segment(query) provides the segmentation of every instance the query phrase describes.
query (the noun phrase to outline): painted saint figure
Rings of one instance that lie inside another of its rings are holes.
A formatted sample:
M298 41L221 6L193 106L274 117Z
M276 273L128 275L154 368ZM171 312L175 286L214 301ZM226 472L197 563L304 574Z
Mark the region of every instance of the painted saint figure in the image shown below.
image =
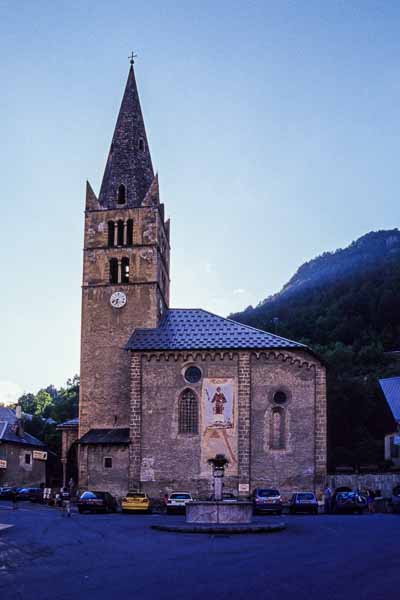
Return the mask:
M213 410L215 415L223 415L224 411L224 405L227 401L225 396L222 391L220 387L217 387L214 395L211 401L214 405Z

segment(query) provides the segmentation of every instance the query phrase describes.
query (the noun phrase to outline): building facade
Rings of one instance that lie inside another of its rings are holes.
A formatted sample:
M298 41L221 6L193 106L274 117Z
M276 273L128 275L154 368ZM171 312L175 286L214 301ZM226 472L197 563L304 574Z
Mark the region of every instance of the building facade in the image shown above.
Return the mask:
M41 441L24 431L23 423L23 419L18 417L14 411L6 407L0 407L0 487L14 486L17 487L38 487L45 484L46 478L46 472L47 450L46 445Z
M275 486L288 493L296 488L321 491L326 475L326 396L325 369L317 357L304 345L223 318L200 309L170 309L169 304L170 228L160 197L158 178L154 173L133 69L131 65L99 195L87 183L85 223L82 298L81 377L78 443L79 485L81 489L106 489L119 496L131 489L142 489L156 499L174 489L184 489L204 498L211 493L212 477L208 459L223 453L228 460L225 483L229 490L245 496L256 486Z

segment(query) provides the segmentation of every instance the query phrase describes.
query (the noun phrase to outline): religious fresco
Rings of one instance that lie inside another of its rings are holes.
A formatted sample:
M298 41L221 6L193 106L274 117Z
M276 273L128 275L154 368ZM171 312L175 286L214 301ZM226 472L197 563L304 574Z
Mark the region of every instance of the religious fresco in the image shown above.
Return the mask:
M202 436L201 445L202 449L201 456L201 466L202 476L211 476L211 469L207 462L209 458L214 458L216 454L224 454L229 461L226 471L226 475L237 475L238 470L237 461L237 400L236 383L234 378L205 378L203 382L201 406L201 432Z

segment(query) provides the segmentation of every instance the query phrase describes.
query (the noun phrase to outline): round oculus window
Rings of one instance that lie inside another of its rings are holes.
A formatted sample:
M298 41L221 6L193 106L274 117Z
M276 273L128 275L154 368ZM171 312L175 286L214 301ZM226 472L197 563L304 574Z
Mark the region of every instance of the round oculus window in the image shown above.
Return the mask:
M285 393L282 391L277 391L274 395L273 399L276 404L283 404L287 401L287 397Z
M189 366L185 371L184 376L187 382L194 384L199 382L202 376L202 372L201 371L198 367L194 366Z

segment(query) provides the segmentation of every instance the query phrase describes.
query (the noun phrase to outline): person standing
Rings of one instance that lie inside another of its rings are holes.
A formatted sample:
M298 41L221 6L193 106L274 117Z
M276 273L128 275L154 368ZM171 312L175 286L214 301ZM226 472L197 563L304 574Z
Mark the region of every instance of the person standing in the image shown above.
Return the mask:
M368 509L368 513L371 514L375 513L375 496L374 492L370 489L368 489L367 503Z
M330 514L332 509L332 490L329 485L328 483L324 491L324 504L325 514Z
M18 498L18 494L16 489L14 488L11 493L11 497L12 501L13 510L16 510L18 507L17 502Z

